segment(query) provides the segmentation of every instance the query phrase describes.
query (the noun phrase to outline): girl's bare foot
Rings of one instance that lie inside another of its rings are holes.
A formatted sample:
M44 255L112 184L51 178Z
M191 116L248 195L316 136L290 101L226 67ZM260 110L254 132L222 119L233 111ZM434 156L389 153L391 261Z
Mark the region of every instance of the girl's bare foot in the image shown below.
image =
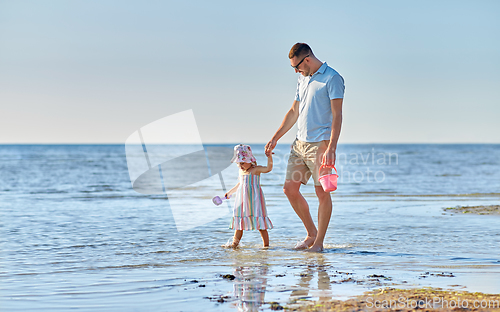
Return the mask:
M240 240L235 237L233 237L231 241L231 238L226 244L222 245L222 247L229 248L233 248L233 249L237 247L239 244Z
M262 238L263 243L263 247L265 248L269 247L269 238L267 230L259 230Z

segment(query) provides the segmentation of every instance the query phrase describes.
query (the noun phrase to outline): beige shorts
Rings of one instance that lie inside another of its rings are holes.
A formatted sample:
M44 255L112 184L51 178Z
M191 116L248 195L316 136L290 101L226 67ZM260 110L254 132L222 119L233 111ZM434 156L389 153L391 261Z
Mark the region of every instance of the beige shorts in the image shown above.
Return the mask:
M286 180L298 181L305 185L312 175L315 186L321 186L320 182L318 181L320 168L323 155L327 148L329 143L329 140L311 143L301 141L296 139L293 143L288 162L286 176ZM324 171L323 174L327 174Z

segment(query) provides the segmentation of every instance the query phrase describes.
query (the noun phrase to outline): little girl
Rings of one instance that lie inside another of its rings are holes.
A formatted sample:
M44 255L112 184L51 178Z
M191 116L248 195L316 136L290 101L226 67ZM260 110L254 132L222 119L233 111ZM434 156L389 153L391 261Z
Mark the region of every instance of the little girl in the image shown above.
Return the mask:
M260 184L260 174L271 172L273 165L272 155L268 156L267 166L257 166L256 160L252 153L250 146L239 144L234 147L234 155L231 161L237 163L240 169L239 174L239 182L230 190L224 195L228 198L236 191L234 210L233 208L233 217L230 226L231 229L235 229L235 233L232 241L223 246L235 248L237 247L243 234L243 230L259 230L262 237L264 247L269 247L269 239L267 229L273 228L272 223L267 214L264 196Z

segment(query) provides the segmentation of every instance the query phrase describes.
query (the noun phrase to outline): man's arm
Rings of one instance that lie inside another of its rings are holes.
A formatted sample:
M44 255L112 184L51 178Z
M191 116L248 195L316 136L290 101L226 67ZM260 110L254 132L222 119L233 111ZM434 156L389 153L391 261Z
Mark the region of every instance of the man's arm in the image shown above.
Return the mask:
M336 159L336 152L337 144L341 130L342 120L342 108L343 98L335 99L330 100L331 104L332 113L333 117L331 131L331 136L330 141L328 147L323 156L322 163L328 166L334 166Z
M298 118L299 114L299 107L300 101L294 101L292 107L287 113L281 125L270 141L266 144L265 148L265 152L266 156L270 156L273 149L274 149L279 139L291 129L296 122Z

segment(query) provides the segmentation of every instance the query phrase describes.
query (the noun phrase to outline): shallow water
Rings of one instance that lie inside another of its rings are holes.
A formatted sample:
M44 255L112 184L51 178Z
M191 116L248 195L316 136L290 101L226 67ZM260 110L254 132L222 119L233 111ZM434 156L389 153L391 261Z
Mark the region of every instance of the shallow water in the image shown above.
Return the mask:
M288 145L277 147L274 172L261 176L270 218L275 226L270 232L271 248L261 249L260 234L251 231L244 233L241 249L229 250L219 247L232 236L227 206L212 207L211 196L221 195L221 186L208 181L163 195L143 195L132 190L123 146L55 145L22 146L0 145L0 191L2 195L0 206L0 306L7 311L50 311L74 309L80 311L195 311L268 310L272 301L286 303L302 299L312 300L350 297L381 286L411 287L430 286L496 293L500 293L500 216L469 215L444 213L443 208L461 205L500 204L500 145L341 145L338 152L339 189L332 194L334 210L326 240L325 253L313 254L291 250L295 243L304 237L305 231L281 191ZM174 217L174 202L186 207L206 207L222 217L198 227L179 232ZM309 185L302 188L314 216L317 212L313 187ZM224 174L226 188L235 182L234 168L230 166ZM264 162L263 145L252 145L260 164ZM234 280L223 278L227 274L234 275ZM216 302L223 296L225 302Z

